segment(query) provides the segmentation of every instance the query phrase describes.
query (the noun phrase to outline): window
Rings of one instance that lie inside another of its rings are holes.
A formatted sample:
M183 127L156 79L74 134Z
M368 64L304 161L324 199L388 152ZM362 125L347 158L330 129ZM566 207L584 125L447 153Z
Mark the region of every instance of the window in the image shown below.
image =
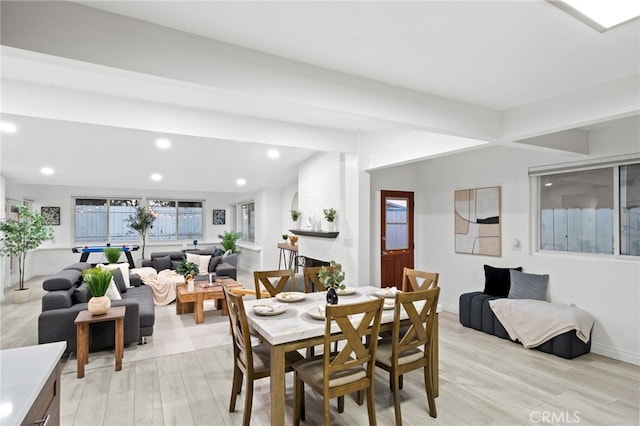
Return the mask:
M574 171L550 171L530 174L537 176L539 209L538 213L539 249L543 250L614 255L625 255L640 256L640 163L624 164L608 162L605 166L593 165L589 168L583 167Z
M139 204L139 200L135 199L115 199L103 198L99 199L79 198L75 198L75 242L99 242L103 241L116 242L132 241L137 239L137 233L128 226L127 220L130 215L134 213L136 208Z
M203 211L202 202L196 201L150 200L149 205L150 209L157 214L156 220L149 234L150 241L187 240L199 239L203 238Z
M385 250L399 250L408 248L408 235L409 229L407 203L407 199L403 198L386 198L386 229Z
M255 240L255 203L252 201L249 202L241 203L238 206L240 212L239 225L240 223L239 230L243 235L242 240L254 242Z

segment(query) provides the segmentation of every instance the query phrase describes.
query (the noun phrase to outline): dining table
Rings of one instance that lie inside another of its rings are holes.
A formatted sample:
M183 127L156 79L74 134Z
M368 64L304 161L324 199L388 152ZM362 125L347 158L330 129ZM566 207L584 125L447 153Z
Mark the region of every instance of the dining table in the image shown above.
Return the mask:
M272 425L284 425L285 413L285 353L324 344L325 321L322 315L326 306L326 291L309 293L284 293L272 298L251 299L244 300L249 326L257 337L270 348L271 357L270 374L270 385L271 403L270 412ZM339 305L361 302L376 297L388 296L392 290L373 286L349 287L348 294L339 295ZM438 397L438 315L436 315L433 335L432 354L432 373L434 389L434 395ZM394 315L394 298L386 297L382 314L380 331L392 331ZM401 326L403 321L409 322L405 313L401 311ZM332 333L339 333L338 325L332 324ZM436 314L442 310L438 303Z

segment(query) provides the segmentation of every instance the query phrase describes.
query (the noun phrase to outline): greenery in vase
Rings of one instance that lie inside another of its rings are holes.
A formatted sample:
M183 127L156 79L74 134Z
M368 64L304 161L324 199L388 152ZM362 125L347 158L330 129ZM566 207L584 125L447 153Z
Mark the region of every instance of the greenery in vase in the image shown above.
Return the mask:
M199 274L199 267L195 263L188 261L184 259L181 264L176 267L176 272L184 276L186 280L192 279Z
M323 209L324 216L327 221L330 222L334 222L336 217L337 212L334 208L330 208L328 209Z
M328 289L332 288L336 290L340 289L341 290L345 289L345 285L341 283L344 282L345 274L342 270L342 265L332 260L329 267L325 266L322 266L318 274L319 280L327 290Z
M120 257L121 252L120 248L116 247L107 247L103 249L106 258L109 263L117 263Z
M93 297L100 297L105 296L110 284L112 277L112 273L109 269L93 267L85 270L82 273L84 282L86 283L89 290Z
M40 246L44 241L52 238L53 234L51 228L45 225L42 214L31 212L26 205L18 205L18 219L14 220L9 218L0 221L0 227L2 247L0 249L0 254L4 256L18 255L19 283L19 289L24 291L24 277L26 256L29 250L33 250Z
M225 231L224 234L218 236L221 240L221 244L225 251L231 250L232 253L237 253L238 251L236 246L236 242L242 238L243 234L240 232L233 232Z
M142 257L144 260L144 255L146 244L146 236L149 230L153 228L153 223L156 219L156 215L152 212L148 210L141 206L137 206L135 214L129 216L127 220L128 226L138 232L142 241Z
M291 210L290 211L291 217L294 222L298 221L302 214L300 211L293 209Z

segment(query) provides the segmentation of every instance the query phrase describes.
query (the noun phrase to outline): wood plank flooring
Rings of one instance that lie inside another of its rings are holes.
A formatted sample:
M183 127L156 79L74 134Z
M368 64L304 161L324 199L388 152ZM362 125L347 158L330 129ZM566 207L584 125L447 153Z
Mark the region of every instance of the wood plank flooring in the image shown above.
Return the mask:
M640 425L640 367L592 354L569 360L533 350L525 350L520 345L460 326L456 314L445 312L440 316L440 395L436 400L438 418L429 417L421 371L405 375L404 389L400 391L404 425L522 425L535 424ZM127 362L127 349L122 371L114 372L113 363L103 367L87 368L84 379L77 379L74 372L63 373L61 388L61 425L237 425L242 423L244 389L237 401L236 412L228 412L232 362L231 340L228 335L227 343L204 349ZM10 298L1 305L0 345L1 349L37 344L37 317L40 311L40 284L37 279L29 283L32 290L31 301L25 305L12 305ZM393 400L388 388L388 375L379 369L376 378L376 408L378 425L394 424ZM339 414L333 401L330 422L335 425L368 425L366 405L358 406L352 397L346 397L344 413ZM256 381L251 424L269 426L269 379ZM305 425L322 425L322 402L312 391L306 390L307 419ZM292 423L292 375L287 374L286 423ZM197 331L226 333L213 323L215 313L211 313ZM187 325L190 318L181 318Z

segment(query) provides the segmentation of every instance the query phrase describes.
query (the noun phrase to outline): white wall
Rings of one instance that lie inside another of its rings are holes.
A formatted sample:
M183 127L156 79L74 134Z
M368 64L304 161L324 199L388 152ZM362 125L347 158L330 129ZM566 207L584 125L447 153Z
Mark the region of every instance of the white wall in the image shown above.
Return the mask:
M8 258L3 256L4 257L0 257L0 302L4 300L4 290L5 286L8 286L9 279L8 274ZM2 206L0 208L0 220L4 220L6 216L5 207L5 179L4 175L0 174L0 201L2 202ZM0 157L2 150L0 145Z
M597 353L640 365L640 262L636 260L624 260L607 257L558 253L550 254L536 253L532 247L529 166L558 163L570 160L566 155L548 153L505 147L491 147L419 163L416 208L416 268L440 272L441 302L446 310L457 312L459 294L472 291L482 291L484 284L483 264L499 267L511 267L522 266L526 272L550 275L549 290L550 301L568 304L572 303L592 314L596 320L592 336L592 350ZM454 247L453 194L455 190L487 186L502 186L502 257L455 254ZM403 189L410 189L415 185L416 169L414 165L372 173L372 192L383 186L406 184ZM522 251L512 251L511 242L517 238L522 242ZM374 247L372 251L372 266L378 252Z

